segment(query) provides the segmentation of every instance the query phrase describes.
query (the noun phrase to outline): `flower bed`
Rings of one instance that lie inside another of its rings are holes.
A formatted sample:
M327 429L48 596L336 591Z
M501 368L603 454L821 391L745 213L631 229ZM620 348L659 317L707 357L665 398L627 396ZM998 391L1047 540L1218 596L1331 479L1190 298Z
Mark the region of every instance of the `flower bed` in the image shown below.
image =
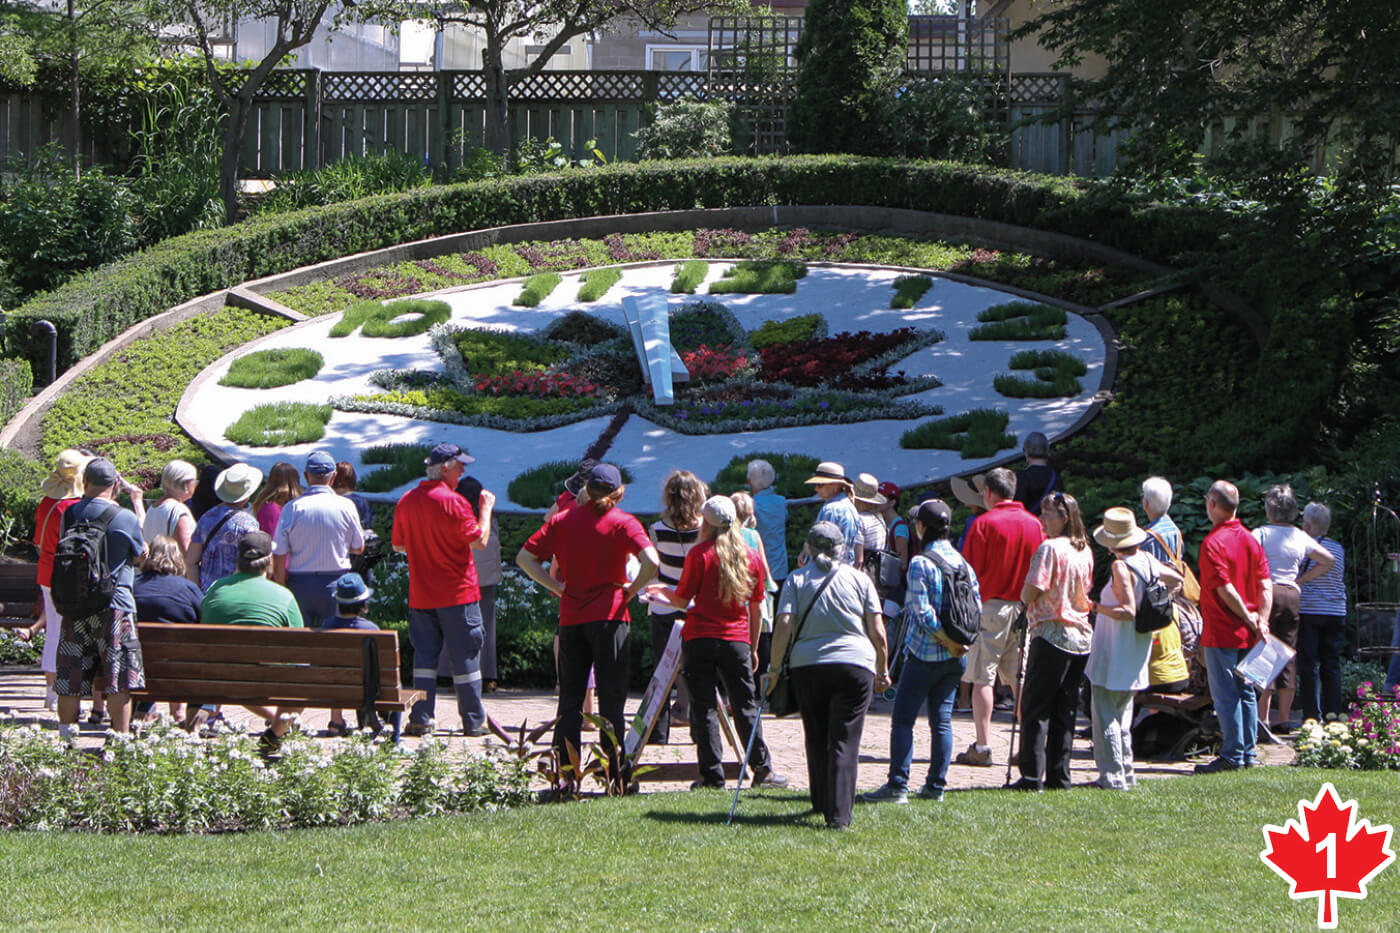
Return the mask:
M232 362L226 375L220 381L220 385L265 389L291 384L315 376L324 364L324 359L321 354L313 350L301 348L256 351L237 358Z
M879 370L923 347L943 339L943 335L936 330L920 331L913 328L901 328L887 333L847 332L825 338L772 344L760 350L761 359L760 376L766 380L805 386L828 385L840 388L890 388L902 382L884 380Z
M957 415L922 424L904 433L900 440L900 447L916 449L938 449L959 450L964 459L990 457L999 450L1015 447L1016 436L1004 433L1010 417L1005 412L987 409L977 409Z
M71 829L104 832L190 833L353 824L396 817L507 808L529 802L527 764L513 757L451 753L442 743L428 740L412 750L364 733L325 742L294 729L282 742L279 761L268 763L258 756L255 738L235 729L205 741L170 724L158 724L138 739L112 734L99 759L65 749L53 734L34 726L0 726L0 826L50 831Z
M278 447L318 441L324 436L325 428L332 414L332 406L293 402L279 402L260 405L250 408L227 428L225 435L232 442L249 446Z
M1013 370L1034 370L1034 379L1001 373L994 379L994 386L998 393L1013 398L1076 397L1083 389L1078 377L1087 374L1087 365L1078 357L1062 351L1050 350L1046 351L1021 351L1012 356L1008 365Z
M1348 718L1323 724L1313 720L1305 722L1294 739L1298 765L1308 767L1368 770L1400 770L1400 704L1392 697L1383 697L1373 683L1367 682L1359 687Z
M1030 302L1013 302L984 310L978 314L978 320L984 323L970 331L969 338L975 340L1059 340L1065 337L1067 316L1064 309Z
M400 338L424 333L434 326L450 318L450 307L442 301L408 300L382 304L376 301L367 301L352 305L330 331L330 336L334 338L348 336L358 329L367 337Z

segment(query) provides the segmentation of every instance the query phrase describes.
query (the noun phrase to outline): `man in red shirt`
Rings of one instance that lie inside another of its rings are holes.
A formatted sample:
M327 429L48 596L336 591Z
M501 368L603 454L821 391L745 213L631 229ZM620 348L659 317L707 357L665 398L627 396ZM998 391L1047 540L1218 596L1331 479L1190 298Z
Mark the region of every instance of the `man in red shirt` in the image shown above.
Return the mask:
M1240 494L1233 484L1217 480L1206 495L1206 506L1213 528L1201 544L1199 571L1201 591L1202 638L1211 696L1223 738L1219 757L1194 769L1197 774L1224 772L1254 765L1257 734L1256 688L1235 674L1235 668L1255 642L1267 636L1272 600L1272 589L1267 558L1261 545L1236 517Z
M625 711L629 676L630 632L628 604L653 576L660 558L638 519L618 508L625 489L617 467L606 463L593 466L576 506L557 513L526 541L515 561L536 582L561 599L558 640L559 696L555 744L566 755L568 746L579 748L583 702L590 664L595 672L600 713L610 722L619 743L626 734ZM628 558L639 555L641 568L629 582L627 570Z
M433 733L438 662L444 645L448 651L459 712L465 735L478 736L485 733L486 719L481 697L480 651L484 640L479 589L472 551L487 545L495 496L485 489L480 496L481 515L479 521L469 503L454 491L466 465L475 460L455 443L437 444L426 460L426 479L399 500L393 521L392 542L395 551L407 554L409 565L409 636L414 649L413 687L425 691L425 699L414 705L404 735L421 736Z
M989 734L994 705L993 687L999 672L1003 682L1018 690L1019 646L1010 643L1011 629L1021 609L1020 596L1032 556L1044 538L1042 523L1015 499L1017 477L1007 468L997 468L986 473L983 500L988 511L976 519L963 544L963 556L971 564L979 581L983 604L979 635L968 655L963 680L971 685L975 738L973 745L954 759L959 764L986 766L992 765Z

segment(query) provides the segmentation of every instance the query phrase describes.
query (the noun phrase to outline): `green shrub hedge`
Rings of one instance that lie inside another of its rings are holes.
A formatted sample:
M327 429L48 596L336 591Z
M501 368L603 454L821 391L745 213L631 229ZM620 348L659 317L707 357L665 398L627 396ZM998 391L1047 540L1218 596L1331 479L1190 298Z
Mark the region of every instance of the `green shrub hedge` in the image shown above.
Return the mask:
M27 361L20 359L0 359L0 425L4 424L20 410L33 392L33 372Z

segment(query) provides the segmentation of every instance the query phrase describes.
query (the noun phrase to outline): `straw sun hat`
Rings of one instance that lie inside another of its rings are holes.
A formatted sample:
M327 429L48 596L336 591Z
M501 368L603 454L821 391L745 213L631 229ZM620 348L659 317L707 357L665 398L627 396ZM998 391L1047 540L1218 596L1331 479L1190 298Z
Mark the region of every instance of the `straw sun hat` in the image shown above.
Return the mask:
M1119 549L1137 546L1147 539L1147 533L1138 527L1134 514L1129 508L1115 507L1105 511L1103 522L1093 533L1094 541L1110 549Z
M74 449L66 449L58 455L54 469L41 485L41 492L46 498L63 499L82 497L84 490L83 471L92 457Z

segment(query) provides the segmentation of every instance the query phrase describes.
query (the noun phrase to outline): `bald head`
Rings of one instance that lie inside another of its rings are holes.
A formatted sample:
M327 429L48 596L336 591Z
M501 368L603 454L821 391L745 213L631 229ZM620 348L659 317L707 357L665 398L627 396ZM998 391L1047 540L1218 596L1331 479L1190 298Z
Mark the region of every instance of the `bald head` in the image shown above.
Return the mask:
M1214 524L1229 520L1234 517L1238 509L1240 500L1239 492L1236 486L1228 481L1218 480L1211 485L1206 497L1210 514Z

